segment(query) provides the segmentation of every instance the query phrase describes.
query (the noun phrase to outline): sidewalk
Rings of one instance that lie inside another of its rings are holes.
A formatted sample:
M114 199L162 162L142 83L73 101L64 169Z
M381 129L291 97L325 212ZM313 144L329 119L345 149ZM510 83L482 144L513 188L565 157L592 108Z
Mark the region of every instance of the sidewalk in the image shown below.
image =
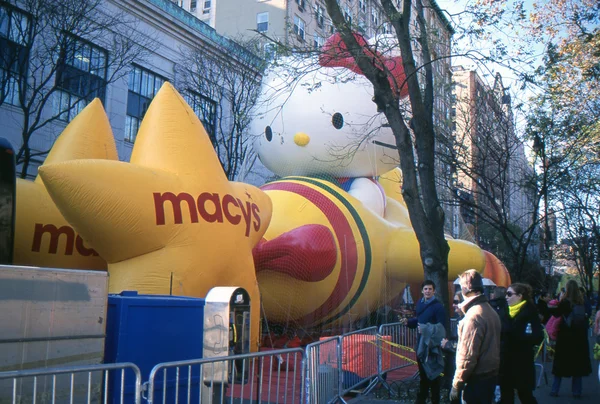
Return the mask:
M547 367L548 381L547 385L542 379L542 385L535 391L535 395L539 404L598 404L600 401L600 384L597 373L598 361L592 363L594 370L593 375L583 378L583 394L581 399L574 399L570 393L571 379L563 379L560 392L558 397L550 397L550 387L552 382L551 369L551 364ZM415 401L379 399L372 395L357 397L348 401L350 404L384 404L411 403ZM517 398L514 402L521 403Z
M535 390L534 394L539 404L600 404L600 382L598 379L598 363L591 355L592 361L592 373L590 376L583 378L583 393L581 399L574 399L571 393L571 378L565 378L563 379L558 397L550 397L550 391L553 378L552 373L552 362L545 363L545 376L542 377L540 386ZM388 399L389 395L385 390L376 390L368 396L360 396L345 401L354 404L373 404L414 403L414 398ZM396 386L411 382L388 377L387 381L391 384ZM416 391L419 382L415 380L412 383L410 390ZM403 374L410 374L412 371L407 368ZM449 401L443 397L441 403L446 403ZM593 346L591 339L589 347ZM517 397L515 402L520 403ZM442 390L443 394L447 390Z

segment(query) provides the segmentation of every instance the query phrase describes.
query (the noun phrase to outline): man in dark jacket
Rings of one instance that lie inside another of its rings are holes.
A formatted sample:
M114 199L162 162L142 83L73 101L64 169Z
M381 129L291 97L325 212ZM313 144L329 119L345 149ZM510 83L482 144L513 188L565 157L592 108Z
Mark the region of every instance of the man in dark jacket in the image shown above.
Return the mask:
M475 270L469 270L460 275L460 284L465 301L461 304L465 317L460 321L458 330L459 336L456 357L456 371L454 375L450 397L452 401L458 400L462 391L463 404L492 404L495 387L499 373L500 361L500 346L501 326L500 319L483 294L483 280L480 274Z
M409 319L405 324L410 328L416 328L421 324L440 324L445 325L446 318L446 314L444 306L435 296L435 285L433 281L427 280L422 283L423 298L417 303L416 312L417 317ZM429 395L429 390L431 390L431 400L432 404L440 404L440 398L441 376L439 376L430 381L427 376L421 361L417 358L420 376L420 388L416 403L421 404L425 404Z

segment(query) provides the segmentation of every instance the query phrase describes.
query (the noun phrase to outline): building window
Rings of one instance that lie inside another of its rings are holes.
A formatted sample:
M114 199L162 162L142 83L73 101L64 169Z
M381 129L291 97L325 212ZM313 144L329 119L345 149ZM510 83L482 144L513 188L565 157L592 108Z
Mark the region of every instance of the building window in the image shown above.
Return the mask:
M64 34L60 55L58 62L55 82L57 90L54 96L54 113L59 115L59 119L69 122L91 101L95 98L99 98L103 103L105 99L107 63L108 55L107 51L82 39L69 34Z
M314 35L314 45L315 49L320 49L324 44L324 38L318 35Z
M352 13L349 6L345 4L343 12L344 16L344 17L349 24L352 24Z
M209 98L190 90L185 96L186 100L192 109L201 121L213 144L216 142L216 121L217 103Z
M300 39L304 41L305 39L305 23L301 18L296 15L294 17L294 32L298 37Z
M134 143L141 122L146 112L151 101L158 91L166 79L150 71L134 65L129 74L127 106L127 112L124 138L126 142Z
M26 74L28 58L28 52L27 47L30 37L30 20L27 15L11 7L0 5L0 103L5 102L12 105L18 105L20 97L20 91L23 80L26 80Z
M374 28L377 28L379 24L379 13L376 9L372 9L372 21Z
M190 12L195 12L197 7L197 1L195 0L191 0L190 5Z
M212 1L210 0L206 0L204 1L203 10L203 14L205 14L205 15L210 13L211 5Z
M276 44L269 42L264 44L264 57L266 60L270 60L274 59L277 53L277 48Z
M359 17L358 24L358 31L363 34L367 33L366 32L367 26L366 21L362 18L364 17Z
M304 11L305 7L305 0L296 0L296 2L298 5L299 10L302 12Z
M365 13L367 8L367 0L359 0L359 10L363 13Z
M322 5L317 3L316 2L314 7L315 11L315 16L317 24L320 28L324 28L324 9Z
M264 12L262 13L258 13L257 16L257 31L260 32L266 32L268 31L269 19L269 14L268 12Z

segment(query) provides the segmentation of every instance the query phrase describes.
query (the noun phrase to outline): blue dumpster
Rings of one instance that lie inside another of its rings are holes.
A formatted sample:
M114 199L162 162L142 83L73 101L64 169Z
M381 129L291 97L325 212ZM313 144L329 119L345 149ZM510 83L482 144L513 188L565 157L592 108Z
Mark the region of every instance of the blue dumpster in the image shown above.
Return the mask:
M105 363L132 362L140 368L143 382L147 381L151 370L158 363L202 358L203 347L204 299L188 297L156 295L140 295L134 291L126 291L116 295L109 295L108 304L105 351ZM199 367L195 366L192 372L192 380L188 382L188 372L182 372L179 377L180 393L180 400L187 401L187 397L181 397L181 391L187 394L187 382L192 384L193 397L190 399L197 401L200 378ZM112 374L109 383L109 402L120 403L121 387L120 373ZM126 373L123 395L126 403L133 402L135 391L135 377ZM167 395L171 397L175 388L175 370L166 373ZM161 372L155 396L162 396L164 378Z

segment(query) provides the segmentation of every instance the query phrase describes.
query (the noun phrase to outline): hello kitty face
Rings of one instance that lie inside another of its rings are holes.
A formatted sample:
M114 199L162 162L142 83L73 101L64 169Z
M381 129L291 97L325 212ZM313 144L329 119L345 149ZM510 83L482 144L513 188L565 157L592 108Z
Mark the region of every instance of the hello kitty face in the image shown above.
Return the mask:
M263 78L263 89L256 108L256 116L251 127L254 138L254 148L263 164L274 173L280 176L299 175L331 175L335 177L368 177L380 175L399 165L399 158L392 132L383 113L378 112L372 100L373 94L372 84L364 77L344 68L319 67L315 60L300 62L283 60L280 67L273 69ZM290 72L290 65L300 71L309 71L298 80L297 74Z

